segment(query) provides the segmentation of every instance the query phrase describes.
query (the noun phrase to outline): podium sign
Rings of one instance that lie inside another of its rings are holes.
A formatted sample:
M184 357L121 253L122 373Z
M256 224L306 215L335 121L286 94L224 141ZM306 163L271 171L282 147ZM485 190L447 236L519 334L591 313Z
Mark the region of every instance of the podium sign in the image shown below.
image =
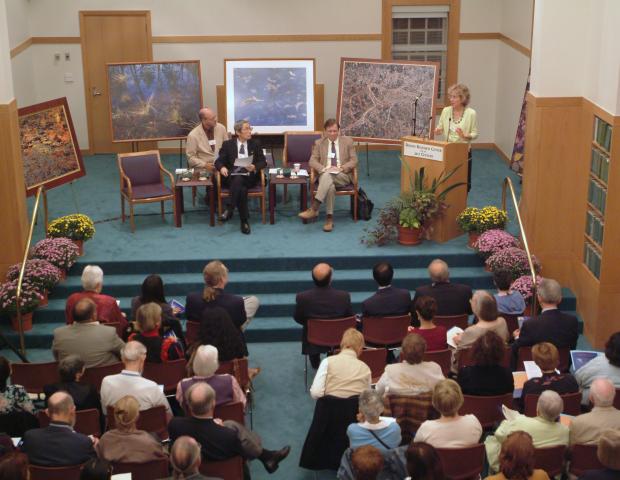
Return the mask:
M408 156L422 158L429 160L442 161L444 160L444 150L443 146L409 141L404 141L403 150L403 155Z

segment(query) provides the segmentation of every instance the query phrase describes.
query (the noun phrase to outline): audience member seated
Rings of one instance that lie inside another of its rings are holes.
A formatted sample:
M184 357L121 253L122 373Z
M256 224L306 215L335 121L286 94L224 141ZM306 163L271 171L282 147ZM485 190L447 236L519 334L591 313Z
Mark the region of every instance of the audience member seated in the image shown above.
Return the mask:
M326 263L319 263L312 269L313 288L297 294L294 321L303 326L302 341L302 355L309 355L310 362L313 368L319 368L320 354L327 352L328 348L309 344L307 340L307 319L334 319L353 316L350 293L332 288L331 284L333 271L330 265Z
M428 351L443 350L448 348L446 341L446 328L441 325L435 325L433 321L437 310L437 302L433 297L427 296L421 296L416 299L415 304L412 302L411 314L413 323L420 326L410 328L410 332L415 333L421 336L425 339Z
M202 345L213 345L218 349L219 361L225 362L233 360L237 358L243 358L247 356L247 350L243 335L233 324L227 311L219 307L204 310L201 317L199 332L199 343Z
M4 356L0 356L0 415L4 415L23 411L31 413L35 412L33 404L24 388L20 385L15 385L8 383L9 378L12 372L10 362Z
M204 267L203 272L205 287L202 292L193 292L187 295L186 302L186 316L188 320L195 321L200 321L203 311L207 309L218 307L224 308L228 312L233 323L240 331L244 330L251 321L259 308L259 301L257 297L253 296L247 296L243 297L225 292L224 290L228 282L228 269L221 261L211 261Z
M609 379L603 378L597 378L592 383L589 393L589 398L593 406L591 412L583 414L573 418L569 427L570 435L570 444L597 444L599 437L603 431L610 428L615 429L620 431L620 411L613 406L616 391L614 386Z
M504 420L497 429L494 435L489 436L484 440L487 457L492 472L499 472L499 457L501 446L510 433L517 431L526 431L531 435L534 447L539 448L561 445L568 445L569 435L568 428L558 421L563 408L563 400L557 392L546 390L540 396L537 403L537 417L528 417L511 411L510 419Z
M433 446L424 442L413 442L406 448L405 455L407 472L409 476L406 480L444 480L445 478L441 461L438 454Z
M487 480L550 480L547 474L544 470L538 469L534 469L535 451L531 435L523 431L514 431L508 435L502 444L499 456L499 473L495 475L487 477Z
M436 314L442 316L448 316L466 314L472 314L470 300L472 297L472 290L469 286L462 284L451 283L449 279L449 269L446 262L439 259L435 259L429 264L428 269L431 284L418 287L415 291L413 300L414 304L420 296L432 296L437 302L437 310Z
M99 458L93 458L83 465L80 474L79 480L111 480L113 469L111 464L106 460Z
M93 440L87 436L74 431L76 409L71 396L65 392L57 392L50 397L48 401L47 413L50 419L49 427L29 430L24 434L20 448L22 452L26 453L31 464L43 466L65 466L82 464L96 455L93 446Z
M325 396L332 396L340 398L348 398L359 394L371 386L371 372L369 367L358 358L364 347L364 339L362 334L354 328L349 328L344 332L340 345L341 351L337 355L329 356L322 360L310 389L311 396L315 399Z
M384 459L382 453L375 447L371 445L365 445L359 447L354 450L351 456L352 470L356 480L376 480L384 465Z
M150 363L161 363L184 358L184 354L183 347L175 335L164 337L160 336L160 332L162 319L162 309L157 303L151 302L139 307L136 313L136 317L138 332L130 335L129 340L138 341L147 347L147 357L146 361Z
M7 480L29 480L30 478L28 466L28 456L17 451L13 451L8 453L0 458L0 479Z
M603 432L600 437L597 450L597 456L600 462L605 468L598 470L592 470L588 471L581 476L578 480L617 480L620 476L620 431L610 429Z
M471 357L473 361L473 365L463 367L458 371L457 381L465 395L491 396L501 395L514 392L514 379L510 369L501 365L506 347L504 342L494 331L487 331L475 341L471 348Z
M457 373L458 357L463 349L470 348L477 339L488 331L492 331L498 335L504 342L508 341L510 336L505 319L498 315L497 306L494 297L484 290L479 290L474 293L471 301L473 312L477 318L478 322L466 328L462 334L458 334L454 336L454 341L458 348L453 352L452 361L452 369L453 373Z
M82 273L81 279L83 291L74 293L67 298L65 310L66 321L70 325L74 320L74 305L83 298L88 298L95 302L97 309L97 315L96 320L102 323L119 322L124 332L128 325L125 315L121 310L115 298L101 293L103 285L103 271L99 266L93 265L87 265L84 269Z
M481 424L475 416L471 414L461 416L458 412L464 401L462 392L458 384L453 380L446 379L437 383L433 389L432 402L433 406L441 415L439 419L424 421L414 436L414 442L425 442L436 448L455 448L468 447L478 443L482 433Z
M499 293L493 294L497 304L497 309L500 314L519 315L523 313L526 306L525 301L520 292L511 290L510 287L514 279L511 272L503 270L500 270L493 273L493 281Z
M421 336L411 332L403 340L401 346L401 355L402 361L398 363L387 365L384 372L377 383L376 388L381 395L417 395L432 391L436 384L444 379L441 367L435 362L422 361L426 350L426 340Z
M94 409L101 409L101 404L99 394L94 385L79 382L85 371L85 367L84 363L80 357L76 355L68 355L59 362L58 370L61 382L44 386L44 391L46 400L58 391L65 391L72 397L77 410Z
M533 360L542 372L542 376L525 381L522 391L520 402L521 406L524 406L525 396L529 394L539 394L546 390L552 390L560 394L574 393L579 391L579 387L574 377L570 373L563 374L556 371L559 365L559 353L556 347L552 343L546 342L536 344L532 348L532 356Z
M235 377L229 374L217 374L215 373L219 367L217 348L211 345L202 345L197 348L192 357L190 365L193 376L189 378L182 379L177 385L176 398L187 414L189 412L185 399L186 393L189 388L196 383L201 382L206 382L213 388L216 393L216 406L223 404L234 402L241 402L245 408L246 402L246 397L239 385Z
M368 389L360 393L359 400L359 410L357 416L358 423L350 424L347 429L350 447L354 449L364 445L370 445L382 451L398 447L401 442L401 432L400 427L394 418L388 417L381 417L384 407L381 395L374 390Z
M608 379L614 384L615 388L620 388L620 332L616 332L610 336L605 345L605 355L600 355L590 361L580 368L575 373L575 378L583 393L582 404L587 405L589 397L589 389L595 378L603 377Z
M131 341L126 344L121 352L121 358L125 368L121 373L104 377L101 386L101 400L103 413L107 415L107 407L115 405L118 400L127 395L135 397L140 405L140 410L146 410L161 405L165 406L168 417L172 416L170 406L163 392L156 383L151 380L142 377L147 350L144 345L136 341Z
M140 295L132 298L131 305L131 319L136 321L136 313L139 307L145 304L152 302L156 303L162 308L162 335L165 335L170 329L185 345L184 335L181 323L176 316L179 312L174 310L171 305L167 302L164 292L163 280L159 275L151 274L145 278L142 284Z
M362 315L374 317L406 315L409 311L411 299L410 292L406 289L396 288L391 285L394 273L393 267L387 262L380 262L375 265L373 269L373 276L378 286L378 291L370 297L362 302Z
M541 280L537 292L537 297L542 309L541 313L534 319L527 320L523 323L522 327L514 332L515 341L512 345L513 353L513 366L516 366L518 349L523 346L532 346L538 343L545 342L553 343L558 348L576 349L578 334L578 319L574 316L562 312L557 308L563 298L560 284L553 279L545 278Z
M138 430L136 426L138 421L140 405L134 396L126 395L114 404L114 414L115 428L107 431L101 438L96 446L98 456L110 462L129 463L144 463L167 457L159 440L146 431Z
M117 363L119 359L119 354L125 343L118 336L115 328L110 326L100 324L97 320L97 306L91 298L83 298L75 303L72 308L74 323L54 329L53 336L52 350L56 360L61 360L69 355L78 355L82 360L86 368L97 367Z
M173 444L170 455L170 463L173 475L163 480L175 480L179 479L198 480L218 480L211 477L205 477L199 473L199 469L201 462L201 447L195 439L189 436L181 436Z
M191 417L174 417L168 425L168 429L172 442L185 434L195 439L201 446L204 460L218 461L228 459L239 455L248 460L259 459L263 464L268 474L276 471L281 461L288 456L290 449L289 445L277 451L264 449L259 436L242 425L232 420L221 421L213 418L215 403L216 403L215 392L211 386L202 381L191 386L186 395L186 399Z

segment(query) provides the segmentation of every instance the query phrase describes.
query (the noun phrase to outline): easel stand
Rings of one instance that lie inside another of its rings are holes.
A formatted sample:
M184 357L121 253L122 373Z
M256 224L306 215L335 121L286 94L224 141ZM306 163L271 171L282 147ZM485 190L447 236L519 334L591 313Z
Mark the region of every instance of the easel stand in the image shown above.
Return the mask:
M183 168L183 139L179 139L179 168Z

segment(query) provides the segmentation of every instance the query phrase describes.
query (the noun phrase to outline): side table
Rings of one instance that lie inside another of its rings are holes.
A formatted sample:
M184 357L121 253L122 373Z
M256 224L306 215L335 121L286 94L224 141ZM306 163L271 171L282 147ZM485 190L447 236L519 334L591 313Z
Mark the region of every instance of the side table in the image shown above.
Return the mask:
M275 224L275 218L276 190L276 185L300 185L301 192L300 197L300 212L301 212L307 209L307 200L308 176L300 176L296 178L292 178L288 177L278 178L276 174L270 174L269 179L269 206L270 224Z

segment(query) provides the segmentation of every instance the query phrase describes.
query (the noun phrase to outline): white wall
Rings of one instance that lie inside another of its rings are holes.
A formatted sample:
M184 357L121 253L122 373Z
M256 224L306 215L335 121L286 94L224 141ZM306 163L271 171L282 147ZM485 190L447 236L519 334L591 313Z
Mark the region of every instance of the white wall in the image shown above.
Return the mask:
M7 8L6 10L5 0L0 0L0 104L8 104L14 99L13 82L11 71L10 48L11 48L9 38L8 29Z
M32 4L31 0L3 0L6 5L6 10L7 16L10 20L8 27L9 41L12 49L30 37L29 15Z

